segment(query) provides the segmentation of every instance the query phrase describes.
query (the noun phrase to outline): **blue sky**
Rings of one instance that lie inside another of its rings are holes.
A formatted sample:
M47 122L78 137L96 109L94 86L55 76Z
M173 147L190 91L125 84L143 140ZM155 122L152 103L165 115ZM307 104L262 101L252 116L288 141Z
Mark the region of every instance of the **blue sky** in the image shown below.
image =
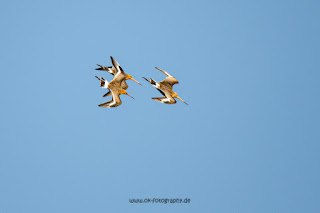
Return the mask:
M227 213L232 212L301 212L316 213L320 212L319 135L319 93L320 5L319 1L90 1L5 1L0 2L0 52L2 68L1 88L0 181L0 213L39 212L207 212ZM123 105L112 109L100 108L96 105L109 100L101 97L106 91L100 87L95 75L102 76L110 80L112 76L106 73L95 71L96 64L110 65L110 56L114 57L125 71L143 84L143 87L129 80L128 93L136 99L122 96ZM166 70L181 82L173 88L188 105L178 101L176 105L166 105L153 101L150 97L159 97L160 93L141 77L151 77L159 81L165 77L155 66ZM129 204L129 198L191 198L191 204Z

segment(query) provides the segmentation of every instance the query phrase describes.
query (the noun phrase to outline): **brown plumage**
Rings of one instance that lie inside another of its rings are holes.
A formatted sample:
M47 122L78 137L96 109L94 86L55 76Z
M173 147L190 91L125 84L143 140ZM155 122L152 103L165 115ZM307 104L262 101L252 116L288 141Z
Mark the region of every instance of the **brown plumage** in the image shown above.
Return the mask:
M173 98L177 98L186 104L188 104L182 100L178 95L178 94L174 92L172 88L173 86L174 85L179 83L178 80L171 75L165 71L159 68L155 67L157 69L164 73L167 77L162 81L161 82L157 82L151 78L149 80L143 77L146 81L150 82L158 91L166 97L162 97L152 98L152 99L161 103L171 104L175 104L176 102L177 101Z
M120 67L119 63L111 56L110 56L113 66L106 67L98 64L96 64L100 67L95 70L106 71L114 76L118 73L117 68L115 67ZM126 80L130 79L141 85L138 81L137 81L130 75L123 72L125 76L125 81L124 79L121 83L121 88L125 89L124 90L128 89L129 86L128 85L126 82ZM103 95L103 97L111 96L111 92L109 90L109 92Z
M114 66L117 70L117 72L112 80L108 83L105 79L96 77L97 78L100 80L100 86L104 88L108 88L112 97L111 101L103 103L97 106L107 108L113 107L116 107L122 104L122 102L119 96L122 94L125 94L133 98L133 97L129 95L126 91L126 90L121 87L121 83L125 80L126 76L126 75L120 65L111 57L112 62Z

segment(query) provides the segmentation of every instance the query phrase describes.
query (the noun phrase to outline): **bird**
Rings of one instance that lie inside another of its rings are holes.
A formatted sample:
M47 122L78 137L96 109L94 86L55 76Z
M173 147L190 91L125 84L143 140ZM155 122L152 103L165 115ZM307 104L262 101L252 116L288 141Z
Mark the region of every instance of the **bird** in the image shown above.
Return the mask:
M165 71L157 67L154 67L157 69L162 72L167 76L164 80L160 82L157 82L153 79L151 77L149 81L147 78L143 77L146 81L150 82L161 94L165 96L165 97L152 98L152 99L161 103L171 104L175 104L176 102L177 101L173 98L177 98L180 100L184 103L188 105L188 104L179 97L177 93L172 90L172 86L179 83L177 79Z
M126 90L121 87L122 80L123 82L125 78L125 75L122 68L119 66L115 68L118 69L119 69L117 73L112 80L113 81L108 82L102 77L100 78L96 76L95 76L100 82L100 87L104 88L108 88L112 97L111 101L103 103L97 106L105 108L116 107L122 104L122 102L119 96L122 94L125 94L129 96L134 99L133 97L126 92Z
M118 73L116 72L118 72L116 67L118 67L120 66L118 62L111 56L110 56L113 66L106 67L98 64L96 64L100 67L95 70L106 71L114 76ZM129 87L125 80L126 80L130 79L141 85L139 82L134 79L131 75L124 73L126 76L124 81L121 82L121 86L125 91ZM111 92L109 90L109 92L103 95L103 97L106 97L111 96Z

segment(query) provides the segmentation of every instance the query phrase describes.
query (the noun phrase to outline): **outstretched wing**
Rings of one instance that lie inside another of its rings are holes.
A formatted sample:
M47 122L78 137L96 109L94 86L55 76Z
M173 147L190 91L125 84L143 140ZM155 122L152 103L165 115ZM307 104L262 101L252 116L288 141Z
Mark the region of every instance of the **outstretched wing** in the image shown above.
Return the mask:
M115 104L115 102L113 98L112 96L112 99L110 101L97 105L100 107L106 108L110 108L111 106ZM110 91L103 96L104 97L111 95L112 95L111 89Z
M103 71L107 71L109 73L113 75L115 75L117 72L116 68L111 66L107 67L97 64L99 67L100 68L96 68L96 70Z
M155 68L164 73L167 77L171 76L173 75L171 75L165 71L157 67L155 67Z
M165 71L157 67L154 67L164 73L167 77L162 81L161 82L165 84L171 85L171 89L174 84L178 84L179 83L178 80L171 75Z
M118 62L111 56L110 56L112 64L113 64L113 68L114 66L118 73L120 70L120 66Z
M157 88L157 89L162 95L166 96L164 92L161 90Z
M98 105L100 107L107 108L116 107L120 105L121 105L121 101L119 102L115 101L112 97L111 101L106 102Z
M99 105L99 107L109 108L112 107L116 107L122 104L121 100L119 96L120 95L117 90L113 87L109 88L109 89L111 93L112 97L111 101L107 102L104 103Z
M176 100L172 98L163 97L160 97L156 98L151 98L154 100L161 103L171 104L175 104L176 102Z

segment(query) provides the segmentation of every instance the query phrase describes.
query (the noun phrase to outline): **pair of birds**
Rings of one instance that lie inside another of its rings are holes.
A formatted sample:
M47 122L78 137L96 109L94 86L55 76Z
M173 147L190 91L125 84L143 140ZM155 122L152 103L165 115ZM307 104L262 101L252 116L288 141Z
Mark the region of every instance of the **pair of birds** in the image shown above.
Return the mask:
M134 99L131 95L128 94L126 90L129 86L127 85L126 80L130 79L141 85L138 81L137 81L130 75L125 73L117 61L111 56L110 56L113 66L106 67L98 64L96 64L100 67L95 70L106 71L113 75L115 77L108 83L103 77L99 78L100 77L95 76L100 82L100 87L109 89L109 92L108 92L102 96L105 97L112 96L112 100L98 105L100 107L108 108L112 107L116 107L122 104L122 102L119 96L125 94L129 96ZM163 70L156 67L159 70L164 73L167 77L161 82L157 82L151 78L149 80L144 77L143 78L150 83L165 97L151 98L161 103L172 104L176 104L176 100L173 98L177 98L186 104L178 95L172 90L172 86L179 83L176 78L171 75Z

